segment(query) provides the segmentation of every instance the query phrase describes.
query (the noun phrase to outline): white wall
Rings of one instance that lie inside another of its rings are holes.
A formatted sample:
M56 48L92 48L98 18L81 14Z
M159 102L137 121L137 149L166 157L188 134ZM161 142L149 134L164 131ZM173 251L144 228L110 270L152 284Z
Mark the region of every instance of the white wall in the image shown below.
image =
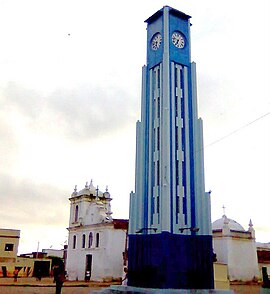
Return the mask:
M122 276L123 264L123 258L122 254L124 250L126 234L125 230L114 229L112 224L106 224L93 226L89 228L80 227L72 230L69 235L69 243L67 257L67 264L68 280L83 280L85 277L86 255L91 253L92 257L92 265L91 280L101 280L106 277L110 277L117 278ZM90 231L92 232L94 237L92 247L88 249L88 238ZM86 234L86 248L82 248L82 235ZM96 247L96 234L98 231L100 238L99 247ZM73 236L77 235L77 241L76 248L73 250Z
M228 269L229 277L230 281L236 280L247 281L251 281L255 277L259 276L258 264L256 248L256 244L254 240L248 239L244 239L228 237L224 237L220 238L213 238L213 244L214 250L217 255L217 261L228 264Z
M229 255L228 254L229 272L230 280L237 280L250 281L255 277L259 277L258 264L256 246L255 241L249 240L231 239L229 242L229 246L230 250L228 251Z

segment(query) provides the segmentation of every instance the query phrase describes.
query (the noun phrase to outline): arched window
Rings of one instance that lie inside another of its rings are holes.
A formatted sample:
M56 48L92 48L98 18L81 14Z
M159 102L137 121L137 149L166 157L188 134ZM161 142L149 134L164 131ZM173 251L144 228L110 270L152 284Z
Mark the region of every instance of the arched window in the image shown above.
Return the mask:
M76 205L75 210L75 222L79 221L78 220L78 212L79 208L78 210L78 205Z
M86 239L85 234L83 234L82 239L82 248L85 248L85 243Z
M73 249L77 248L76 247L76 235L74 235L73 238Z
M89 248L91 248L93 241L93 235L91 231L89 234L88 247Z
M96 233L96 247L99 247L99 241L100 243L99 237L99 233Z

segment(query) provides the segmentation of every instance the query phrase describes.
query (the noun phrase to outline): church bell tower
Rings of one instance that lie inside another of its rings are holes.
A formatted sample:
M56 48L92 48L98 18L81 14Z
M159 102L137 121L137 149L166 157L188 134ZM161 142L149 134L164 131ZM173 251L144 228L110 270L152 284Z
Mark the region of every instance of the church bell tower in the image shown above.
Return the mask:
M129 253L129 286L156 288L208 289L213 288L212 241L210 211L210 194L205 192L204 173L202 120L198 119L197 108L196 79L196 68L190 57L191 44L190 39L190 16L170 7L165 6L146 20L147 26L147 63L143 68L141 111L141 121L137 121L136 154L136 168L135 191L130 194Z

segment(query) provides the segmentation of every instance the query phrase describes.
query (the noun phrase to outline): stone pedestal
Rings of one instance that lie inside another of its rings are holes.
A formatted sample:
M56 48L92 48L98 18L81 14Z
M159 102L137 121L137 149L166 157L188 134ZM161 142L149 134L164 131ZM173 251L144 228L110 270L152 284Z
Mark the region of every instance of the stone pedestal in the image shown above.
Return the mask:
M133 294L131 293L137 294L142 293L165 294L179 294L177 293L186 294L190 293L195 294L208 294L206 293L230 294L235 293L231 290L227 290L201 289L163 289L143 288L127 286L112 286L110 287L99 291L93 292L91 290L91 293L96 293L102 294L100 293L107 294Z

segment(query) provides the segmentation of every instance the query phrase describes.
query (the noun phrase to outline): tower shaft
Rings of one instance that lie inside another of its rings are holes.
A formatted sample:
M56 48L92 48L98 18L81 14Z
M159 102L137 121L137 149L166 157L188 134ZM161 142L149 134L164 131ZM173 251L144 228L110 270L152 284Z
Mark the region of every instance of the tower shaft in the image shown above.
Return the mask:
M143 67L141 121L137 123L136 175L135 186L135 193L131 193L130 200L130 226L129 224L131 285L141 284L138 272L153 270L155 278L149 285L156 286L157 281L160 283L159 274L164 281L158 287L187 288L196 288L197 284L191 284L187 277L193 272L206 269L201 263L206 263L208 273L207 286L199 283L201 288L212 288L212 245L209 195L205 193L204 178L202 120L198 119L197 108L196 79L196 65L190 61L190 16L166 6L147 20L147 65ZM172 277L176 277L168 267L178 267L181 282L173 281ZM161 263L168 273L160 272ZM194 256L195 251L200 254L205 252L204 256ZM138 263L138 256L143 257L142 264ZM173 253L173 259L179 263L175 264L169 255Z

